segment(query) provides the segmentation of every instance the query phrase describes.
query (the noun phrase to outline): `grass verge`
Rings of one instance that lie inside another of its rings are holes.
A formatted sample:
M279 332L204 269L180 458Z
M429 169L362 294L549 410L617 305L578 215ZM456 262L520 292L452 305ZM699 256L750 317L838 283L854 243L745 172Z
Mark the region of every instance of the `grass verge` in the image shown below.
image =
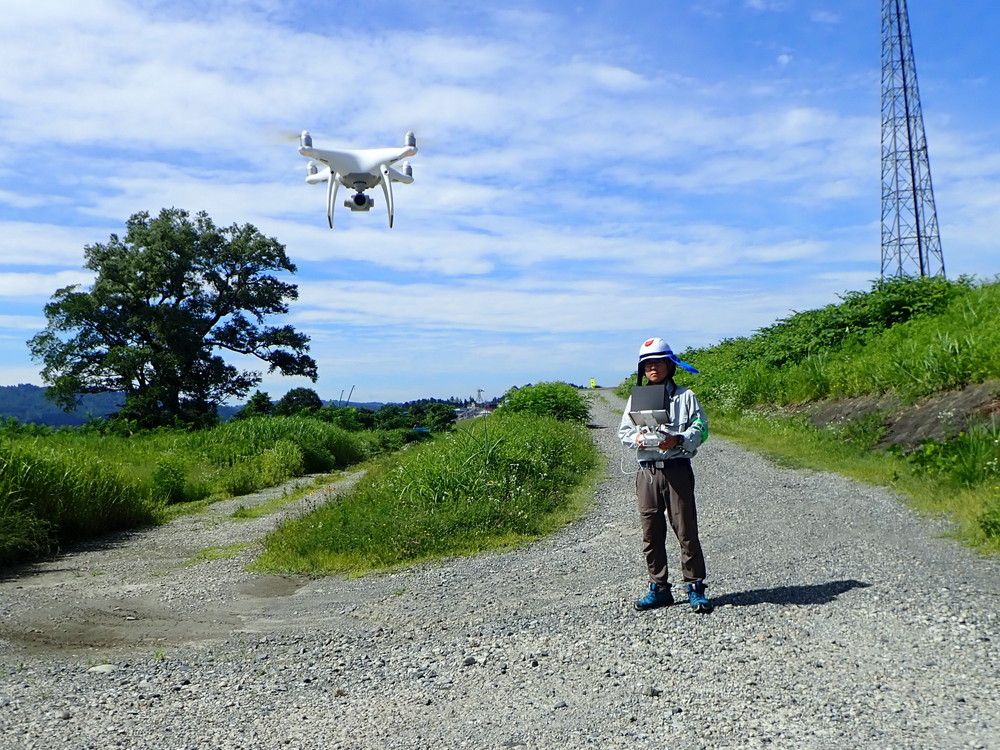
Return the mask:
M319 575L333 573L358 574L432 559L524 544L556 529L581 515L593 496L593 487L603 474L602 461L585 427L549 417L515 414L481 419L399 454L397 459L373 470L347 494L305 516L284 525L265 539L265 552L254 565L255 570Z

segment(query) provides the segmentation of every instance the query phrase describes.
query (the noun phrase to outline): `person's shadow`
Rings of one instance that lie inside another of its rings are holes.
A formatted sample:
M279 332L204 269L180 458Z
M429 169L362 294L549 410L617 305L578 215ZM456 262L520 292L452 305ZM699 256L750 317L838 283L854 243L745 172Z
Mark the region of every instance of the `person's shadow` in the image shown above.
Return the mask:
M715 607L724 606L751 606L763 604L798 605L827 604L842 594L856 588L868 588L871 584L852 579L812 585L802 585L784 586L723 594L712 598L712 602Z

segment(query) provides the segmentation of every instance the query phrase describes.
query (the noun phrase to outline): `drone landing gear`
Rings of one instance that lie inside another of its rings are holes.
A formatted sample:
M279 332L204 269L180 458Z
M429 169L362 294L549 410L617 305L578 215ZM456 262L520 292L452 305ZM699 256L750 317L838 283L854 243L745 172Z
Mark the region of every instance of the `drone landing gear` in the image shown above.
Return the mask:
M392 190L391 185L391 180L387 164L382 164L380 168L382 176L381 184L386 200L388 215L389 229L393 226L394 211Z
M374 204L374 200L364 192L369 187L363 182L354 183L355 194L343 202L344 206L354 212L368 212ZM389 169L386 165L381 165L382 178L380 181L387 205L389 227L392 228L394 220L394 204L391 184L392 180ZM327 194L327 213L329 228L334 228L334 212L336 196L341 182L339 173L332 173L328 181Z
M332 229L334 225L333 220L333 216L335 203L334 203L340 182L340 173L333 173L328 183L327 198L327 211L329 227Z

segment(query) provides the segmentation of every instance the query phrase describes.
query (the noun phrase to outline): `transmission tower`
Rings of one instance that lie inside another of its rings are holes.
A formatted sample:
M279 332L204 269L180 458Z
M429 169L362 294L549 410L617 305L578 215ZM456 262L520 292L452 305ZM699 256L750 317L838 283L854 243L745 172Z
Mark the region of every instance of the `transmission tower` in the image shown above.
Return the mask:
M930 168L907 11L906 0L883 0L882 9L882 183L881 276L944 276L945 272L931 177Z

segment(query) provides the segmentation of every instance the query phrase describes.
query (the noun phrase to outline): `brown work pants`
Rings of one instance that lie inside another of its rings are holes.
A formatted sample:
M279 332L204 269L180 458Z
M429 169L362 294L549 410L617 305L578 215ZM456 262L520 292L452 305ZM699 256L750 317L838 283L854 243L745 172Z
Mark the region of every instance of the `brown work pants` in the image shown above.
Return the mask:
M669 587L668 578L666 540L668 521L680 544L681 552L681 572L685 583L704 580L706 573L705 562L699 539L694 489L695 479L689 460L666 461L664 468L643 468L636 476L636 488L643 535L643 548L650 581L662 587Z

